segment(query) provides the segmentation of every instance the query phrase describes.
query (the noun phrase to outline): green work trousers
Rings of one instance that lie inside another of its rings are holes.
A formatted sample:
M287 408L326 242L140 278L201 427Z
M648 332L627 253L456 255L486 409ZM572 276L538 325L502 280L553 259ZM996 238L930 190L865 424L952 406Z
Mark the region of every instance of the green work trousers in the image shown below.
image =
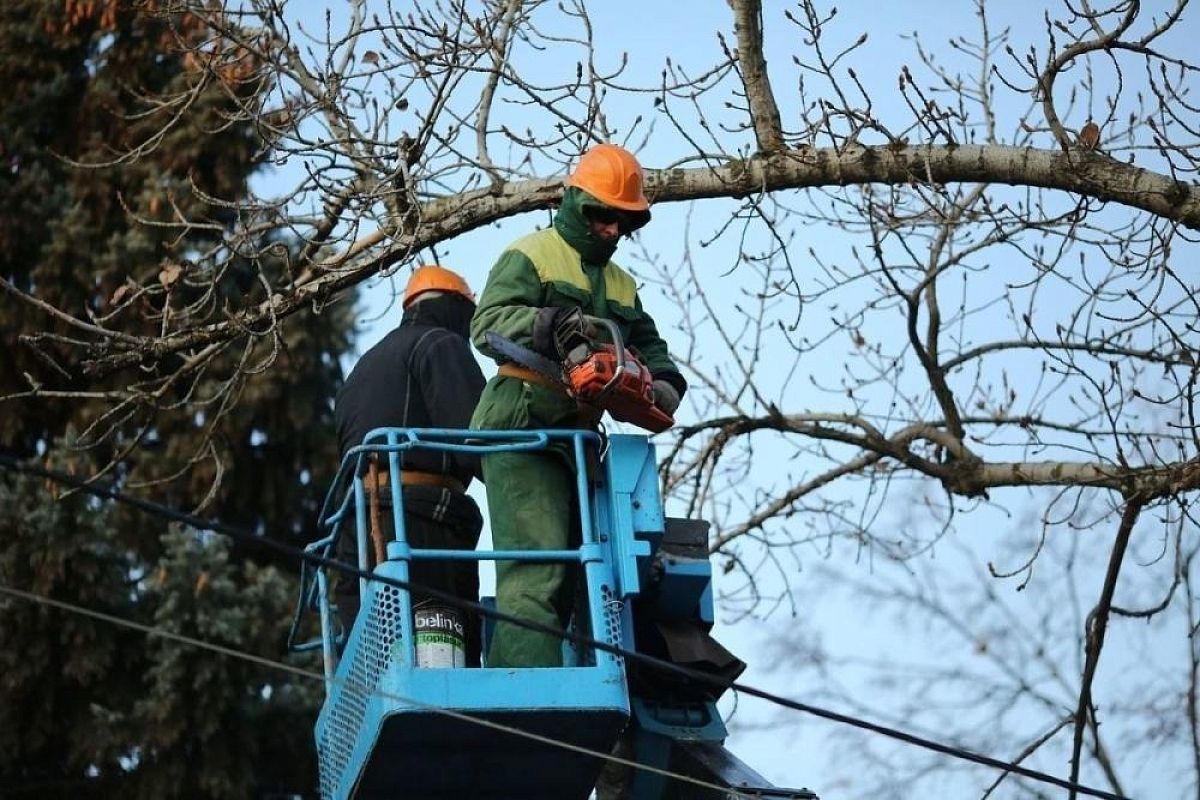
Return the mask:
M505 452L485 454L482 460L494 549L502 550L565 549L578 544L577 504L575 497L575 474L562 453L550 452ZM572 605L574 577L578 568L564 563L540 563L501 561L496 564L496 598L499 611L561 630L566 626ZM504 622L497 622L486 662L488 667L554 667L562 665L562 638Z

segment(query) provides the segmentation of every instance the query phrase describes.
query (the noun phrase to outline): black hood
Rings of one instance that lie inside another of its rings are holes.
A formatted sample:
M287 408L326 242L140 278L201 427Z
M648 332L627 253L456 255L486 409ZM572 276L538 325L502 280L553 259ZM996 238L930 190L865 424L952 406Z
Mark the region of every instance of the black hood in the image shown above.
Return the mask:
M457 293L448 293L443 295L419 300L409 307L404 313L401 324L423 324L447 329L465 338L469 338L470 322L475 310L475 304Z

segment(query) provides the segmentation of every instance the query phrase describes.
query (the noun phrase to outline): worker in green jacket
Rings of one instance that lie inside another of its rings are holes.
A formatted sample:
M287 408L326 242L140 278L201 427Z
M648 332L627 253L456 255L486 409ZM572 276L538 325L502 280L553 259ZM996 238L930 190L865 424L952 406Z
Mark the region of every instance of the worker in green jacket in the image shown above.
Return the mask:
M595 410L579 404L545 376L508 361L488 347L485 335L490 330L559 362L577 341L580 333L591 334L584 315L614 320L628 346L636 351L652 373L655 404L672 415L687 387L651 317L642 308L633 278L611 260L620 239L645 225L651 216L643 188L643 171L634 156L617 145L599 144L585 153L565 183L564 195L552 227L521 238L507 247L491 270L471 323L471 339L480 351L500 363L499 373L487 383L471 421L472 429L592 428L600 421ZM578 541L578 508L571 454L561 451L488 453L482 460L494 548L501 549L564 549ZM567 565L501 561L497 566L497 606L502 612L558 628L566 624L574 596ZM486 663L491 667L562 666L562 639L508 623L497 624Z

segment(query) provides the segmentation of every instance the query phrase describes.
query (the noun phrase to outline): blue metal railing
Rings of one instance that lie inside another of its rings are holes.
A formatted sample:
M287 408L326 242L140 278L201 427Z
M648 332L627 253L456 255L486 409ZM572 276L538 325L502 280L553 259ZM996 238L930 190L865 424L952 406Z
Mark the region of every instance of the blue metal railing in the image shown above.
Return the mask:
M528 431L483 431L447 429L378 428L369 432L361 443L345 454L321 509L321 525L328 533L305 550L329 558L352 518L360 571L370 571L366 493L363 478L365 458L386 456L388 473L397 477L401 472L401 454L415 450L446 451L478 455L501 452L536 452L565 444L574 458L579 517L580 547L561 550L473 550L412 548L407 544L402 486L397 479L389 482L394 539L387 543L387 558L396 564L391 573L395 579L408 582L410 560L560 562L581 564L590 597L604 577L596 571L604 565L605 554L596 531L596 517L588 484L586 447L601 445L601 436L591 431L568 429ZM323 650L326 678L331 677L336 667L337 652L350 632L336 630L328 599L329 583L326 568L304 569L299 602L289 641L291 651ZM306 612L314 608L319 612L321 639L297 644L294 639ZM603 630L602 610L593 598L587 605L592 631ZM397 655L399 663L410 668L416 661L410 641ZM400 618L411 619L412 603L409 592L400 592ZM360 578L360 598L365 594L367 579Z

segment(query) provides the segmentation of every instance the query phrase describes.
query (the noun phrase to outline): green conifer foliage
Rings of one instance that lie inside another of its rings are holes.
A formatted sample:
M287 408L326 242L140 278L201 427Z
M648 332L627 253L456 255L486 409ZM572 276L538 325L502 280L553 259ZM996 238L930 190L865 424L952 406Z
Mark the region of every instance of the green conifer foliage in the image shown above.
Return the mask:
M141 693L139 675L145 668L145 640L141 635L88 618L5 597L0 602L0 714L0 785L18 797L106 796L120 784L111 777L122 773L120 766L125 716ZM133 594L140 567L121 541L108 509L80 494L64 498L57 488L35 479L0 474L0 583L126 618L139 619L144 616Z
M239 205L263 152L255 129L235 112L240 104L254 104L269 84L253 58L172 4L155 0L5 0L0 12L0 276L82 322L103 317L110 328L137 334L170 328L174 317L220 320L266 298L272 282L288 280L288 262L301 246L283 233L265 230L253 263L214 257L227 230L252 212ZM59 365L72 325L0 293L0 396L21 396L0 405L0 451L28 458L40 454L53 466L116 481L129 492L297 543L314 535L316 509L337 460L330 410L340 377L338 361L352 337L348 306L335 306L267 332L249 331L179 382L157 385L134 402L113 402L104 392L154 380L156 371L133 369L92 383ZM312 730L320 685L58 610L0 596L0 794L29 797L248 798L271 792L309 793L313 786ZM280 660L299 565L266 561L197 531L168 531L164 521L35 481L0 473L0 583Z

